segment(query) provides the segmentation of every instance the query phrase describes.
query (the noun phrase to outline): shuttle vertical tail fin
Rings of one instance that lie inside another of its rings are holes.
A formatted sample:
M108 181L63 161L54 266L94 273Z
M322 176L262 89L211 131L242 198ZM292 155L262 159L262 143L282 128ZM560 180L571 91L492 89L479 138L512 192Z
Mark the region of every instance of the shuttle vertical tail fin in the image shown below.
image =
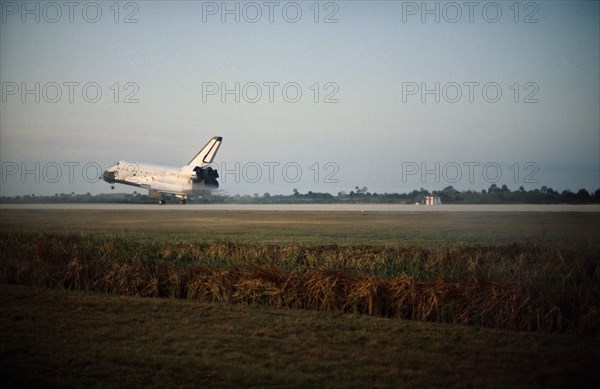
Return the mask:
M187 165L192 167L198 166L202 167L211 163L212 163L216 155L222 141L222 137L216 136L209 140L209 141L196 155Z

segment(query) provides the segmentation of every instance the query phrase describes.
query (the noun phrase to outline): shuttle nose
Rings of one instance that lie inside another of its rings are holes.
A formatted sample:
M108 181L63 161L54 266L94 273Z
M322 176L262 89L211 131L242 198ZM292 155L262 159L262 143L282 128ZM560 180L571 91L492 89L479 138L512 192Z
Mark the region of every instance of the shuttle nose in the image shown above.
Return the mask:
M103 180L109 183L114 183L115 181L115 172L113 171L105 170L102 176Z

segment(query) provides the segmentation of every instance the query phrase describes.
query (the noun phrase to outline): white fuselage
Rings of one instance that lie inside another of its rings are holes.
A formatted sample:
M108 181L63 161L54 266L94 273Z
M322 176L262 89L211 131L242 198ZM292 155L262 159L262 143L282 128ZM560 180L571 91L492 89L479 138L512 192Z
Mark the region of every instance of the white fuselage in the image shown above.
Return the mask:
M175 194L178 197L184 198L190 195L199 194L208 188L202 183L195 183L196 174L190 166L186 166L178 169L134 162L124 160L116 163L105 171L102 178L109 183L119 183L148 189L152 191Z

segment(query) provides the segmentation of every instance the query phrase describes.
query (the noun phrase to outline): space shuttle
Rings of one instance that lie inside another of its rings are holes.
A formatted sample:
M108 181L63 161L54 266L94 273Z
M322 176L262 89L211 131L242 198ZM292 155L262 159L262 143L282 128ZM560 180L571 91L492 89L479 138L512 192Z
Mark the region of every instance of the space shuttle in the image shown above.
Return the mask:
M210 166L214 160L222 141L222 137L215 136L185 165L179 168L170 168L124 160L115 163L102 173L102 179L110 184L113 190L115 183L133 186L148 189L149 196L158 200L159 204L165 204L165 195L170 194L175 196L182 204L186 203L189 196L200 195L218 188L219 184L217 180L219 176L217 170Z

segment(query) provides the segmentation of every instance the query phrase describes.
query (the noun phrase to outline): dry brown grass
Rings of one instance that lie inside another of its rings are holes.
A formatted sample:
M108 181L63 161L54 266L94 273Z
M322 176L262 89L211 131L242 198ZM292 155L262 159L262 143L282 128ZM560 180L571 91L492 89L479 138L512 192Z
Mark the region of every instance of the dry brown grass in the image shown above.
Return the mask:
M427 321L469 324L529 331L560 332L595 332L600 325L599 298L600 265L597 256L527 245L451 246L428 250L415 246L401 247L317 245L257 245L222 242L202 244L192 242L158 243L80 235L18 234L2 234L1 239L0 281L56 288L79 289L124 295L196 299L208 302L228 302L316 310L330 310Z

